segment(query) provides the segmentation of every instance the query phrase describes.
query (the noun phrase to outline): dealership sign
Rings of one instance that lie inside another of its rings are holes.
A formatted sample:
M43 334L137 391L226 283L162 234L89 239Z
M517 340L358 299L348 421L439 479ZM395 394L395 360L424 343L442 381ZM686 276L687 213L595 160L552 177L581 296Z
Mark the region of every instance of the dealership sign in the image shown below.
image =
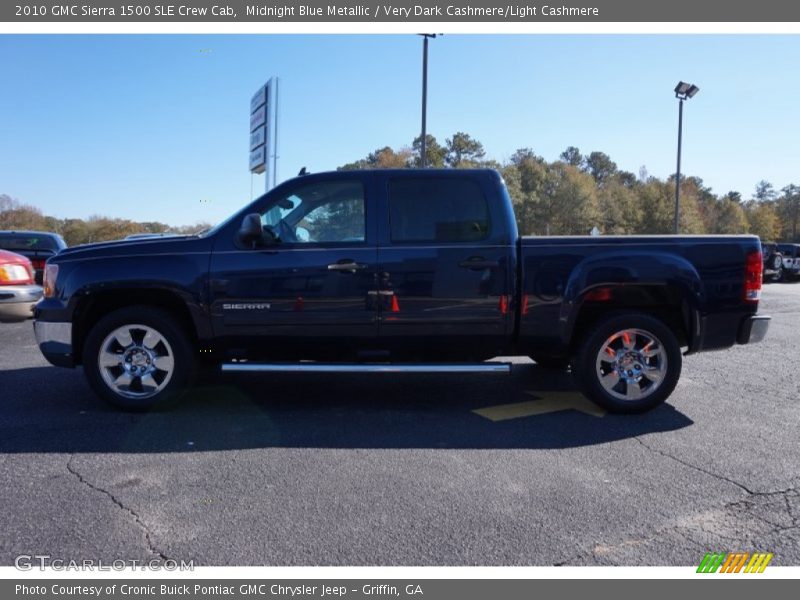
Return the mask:
M251 132L250 137L250 150L252 151L266 143L266 126L261 126Z
M268 192L276 184L277 147L277 120L278 78L273 77L264 85L259 88L250 100L250 107L249 168L252 174L265 174L265 188Z

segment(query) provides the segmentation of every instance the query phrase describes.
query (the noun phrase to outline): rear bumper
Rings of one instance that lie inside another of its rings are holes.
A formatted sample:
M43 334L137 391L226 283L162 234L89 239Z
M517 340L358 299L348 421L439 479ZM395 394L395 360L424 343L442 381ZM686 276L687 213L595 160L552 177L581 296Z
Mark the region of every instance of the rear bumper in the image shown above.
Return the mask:
M32 317L34 305L42 298L42 288L37 285L25 285L13 286L0 286L0 321L21 321Z
M761 342L766 336L768 330L771 317L767 316L752 316L743 320L739 328L737 339L737 344L749 344Z
M34 324L35 336L41 352L48 361L55 366L66 367L75 367L72 342L72 322L51 322L36 320Z

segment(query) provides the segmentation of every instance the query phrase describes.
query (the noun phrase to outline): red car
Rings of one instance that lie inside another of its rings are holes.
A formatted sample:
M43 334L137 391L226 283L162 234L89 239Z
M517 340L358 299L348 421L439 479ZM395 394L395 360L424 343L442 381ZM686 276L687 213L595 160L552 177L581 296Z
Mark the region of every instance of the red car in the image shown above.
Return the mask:
M20 321L33 317L33 307L41 299L43 291L41 287L35 284L35 276L31 261L25 257L5 250L0 250L0 322L9 322Z

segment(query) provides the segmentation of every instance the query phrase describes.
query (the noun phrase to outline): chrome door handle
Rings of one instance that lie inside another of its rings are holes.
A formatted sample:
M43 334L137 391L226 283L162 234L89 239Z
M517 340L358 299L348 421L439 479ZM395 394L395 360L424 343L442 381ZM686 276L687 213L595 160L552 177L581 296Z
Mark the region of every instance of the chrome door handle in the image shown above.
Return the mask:
M349 272L353 272L365 269L366 265L361 264L350 261L351 262L339 262L327 265L327 269L330 271Z

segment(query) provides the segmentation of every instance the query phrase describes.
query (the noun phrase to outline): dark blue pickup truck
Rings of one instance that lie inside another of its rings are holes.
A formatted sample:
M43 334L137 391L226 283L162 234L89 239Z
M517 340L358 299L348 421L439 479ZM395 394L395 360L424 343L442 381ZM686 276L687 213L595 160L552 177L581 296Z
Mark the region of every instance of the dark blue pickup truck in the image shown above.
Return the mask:
M616 412L641 412L664 402L679 381L683 355L760 341L765 336L770 318L756 315L761 289L761 242L754 236L519 237L509 195L500 175L492 170L370 170L310 174L281 184L214 229L193 237L101 243L67 249L46 263L45 297L36 308L35 332L42 352L53 365L72 367L81 364L94 391L116 405L134 409L151 407L187 388L199 370L248 371L464 372L509 371L510 364L483 361L501 355L526 355L548 368L571 368L586 396Z

